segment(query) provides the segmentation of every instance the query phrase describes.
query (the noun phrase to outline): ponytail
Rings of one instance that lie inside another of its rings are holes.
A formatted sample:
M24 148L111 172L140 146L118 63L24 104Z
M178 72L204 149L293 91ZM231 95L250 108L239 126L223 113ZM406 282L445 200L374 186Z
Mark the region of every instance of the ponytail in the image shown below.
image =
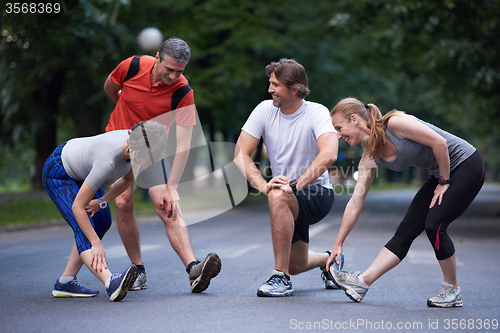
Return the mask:
M351 114L356 114L367 122L367 126L370 130L370 137L368 143L362 144L363 149L369 158L374 160L378 158L386 141L385 129L390 118L398 113L402 113L401 111L393 110L385 115L383 117L378 107L374 104L364 104L354 98L344 98L332 109L331 116L337 113L341 114L348 120Z

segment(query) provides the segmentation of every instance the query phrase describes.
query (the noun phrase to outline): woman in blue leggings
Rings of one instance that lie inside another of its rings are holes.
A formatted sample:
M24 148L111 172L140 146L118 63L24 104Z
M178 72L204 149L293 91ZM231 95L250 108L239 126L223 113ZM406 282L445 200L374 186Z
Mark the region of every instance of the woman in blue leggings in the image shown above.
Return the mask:
M162 125L150 121L138 125L137 129L115 131L91 137L73 139L60 145L48 158L43 168L42 179L47 192L63 217L74 231L75 241L63 274L55 283L52 295L56 297L92 297L98 294L99 290L87 288L78 283L76 275L84 264L105 286L111 301L119 301L124 298L128 290L137 277L137 267L132 265L120 274L112 274L107 267L106 254L101 240L111 225L111 214L107 203L132 185L134 177L131 167L131 157L138 164L160 157L166 147L166 128ZM102 186L116 183L109 192L105 193Z
M343 220L330 257L327 263L334 282L345 291L346 295L356 302L361 301L372 283L388 271L396 266L405 258L414 239L425 231L434 251L443 273L444 282L437 294L426 301L429 307L462 307L461 291L457 284L455 248L447 232L448 225L460 216L472 202L484 183L484 165L480 156L474 147L465 141L432 125L395 109L383 116L375 104L364 104L354 98L345 98L334 107L331 113L333 125L337 131L339 140L343 140L351 146L363 144L364 152L359 164L358 179L354 192L345 209ZM342 251L342 245L355 224L360 215L364 201L374 179L376 168L385 167L395 171L401 171L410 166L428 169L431 174L415 196L406 214L392 239L387 243L367 270L361 274L339 271L337 263Z

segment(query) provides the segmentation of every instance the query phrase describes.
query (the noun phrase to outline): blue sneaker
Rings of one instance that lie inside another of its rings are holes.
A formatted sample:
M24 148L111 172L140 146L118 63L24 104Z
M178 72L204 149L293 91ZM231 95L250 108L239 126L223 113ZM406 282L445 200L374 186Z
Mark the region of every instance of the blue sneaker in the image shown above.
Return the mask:
M132 285L136 279L138 275L138 268L132 264L127 270L122 273L116 273L111 276L110 279L109 287L106 289L110 298L110 301L121 301L126 295L129 289Z
M321 277L325 284L325 288L328 289L339 289L331 278L326 269L326 267L322 267L321 269L320 267L321 273ZM339 271L342 269L344 264L344 254L341 254L341 260L340 265L335 264L336 268L337 266ZM331 254L330 250L325 252L331 255Z
M99 294L99 290L93 289L88 288L82 285L78 282L75 276L72 281L64 284L57 280L54 286L52 293L53 297L93 297Z

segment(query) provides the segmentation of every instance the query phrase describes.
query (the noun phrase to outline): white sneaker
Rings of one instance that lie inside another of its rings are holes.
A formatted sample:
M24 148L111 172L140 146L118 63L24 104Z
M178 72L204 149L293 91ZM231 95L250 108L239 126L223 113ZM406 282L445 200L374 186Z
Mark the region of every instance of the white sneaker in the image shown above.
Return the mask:
M452 285L443 281L441 288L436 295L432 297L427 300L427 305L430 307L442 307L446 308L453 307L462 307L463 303L461 297L460 289L458 286L458 290L454 289Z
M354 273L350 272L336 270L333 264L330 268L329 272L334 283L340 288L345 291L345 294L352 300L356 302L360 302L363 298L368 290L369 289L360 285L358 281L359 272Z

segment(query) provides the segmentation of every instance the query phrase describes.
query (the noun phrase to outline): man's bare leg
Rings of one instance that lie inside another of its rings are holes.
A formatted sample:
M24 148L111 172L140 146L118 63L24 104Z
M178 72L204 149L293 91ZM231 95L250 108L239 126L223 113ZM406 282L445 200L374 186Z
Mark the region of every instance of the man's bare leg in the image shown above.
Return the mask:
M139 275L129 290L139 290L147 288L147 279L145 269L142 262L140 243L140 235L138 225L134 215L133 186L132 186L115 198L115 202L117 223L117 227L127 253L131 261L139 270Z
M157 215L161 218L165 225L168 238L172 247L179 256L186 268L187 273L189 274L190 285L192 293L198 293L202 292L208 288L211 279L218 275L221 269L221 261L217 254L213 253L208 254L203 261L198 261L195 257L190 237L188 228L183 219L178 214L175 222L172 217L167 217L167 212L160 207L162 193L165 187L160 186L158 187L149 189L149 193L154 205Z
M289 276L290 272L291 244L295 226L294 222L298 216L299 210L297 199L294 195L287 194L280 189L272 189L268 194L268 200L270 212L272 240L275 258L275 269L272 275L266 283L258 289L257 295L261 297L274 296L290 296L294 294Z
M293 244L291 248L290 267L290 274L294 275L311 270L311 269L325 267L327 259L329 258L329 254L325 252L323 253L314 252L309 250L309 244L303 241L299 240Z
M291 245L294 229L294 221L298 215L298 203L295 197L286 193L279 189L273 189L268 194L268 198L271 222L271 229L274 253L275 257L275 269L289 275L289 267L291 251Z
M161 218L165 225L168 238L172 247L180 257L186 268L191 262L196 260L187 226L184 221L179 215L175 221L171 218L167 216L167 212L160 207L160 200L164 187L159 187L157 188L150 188L149 193L157 214Z

